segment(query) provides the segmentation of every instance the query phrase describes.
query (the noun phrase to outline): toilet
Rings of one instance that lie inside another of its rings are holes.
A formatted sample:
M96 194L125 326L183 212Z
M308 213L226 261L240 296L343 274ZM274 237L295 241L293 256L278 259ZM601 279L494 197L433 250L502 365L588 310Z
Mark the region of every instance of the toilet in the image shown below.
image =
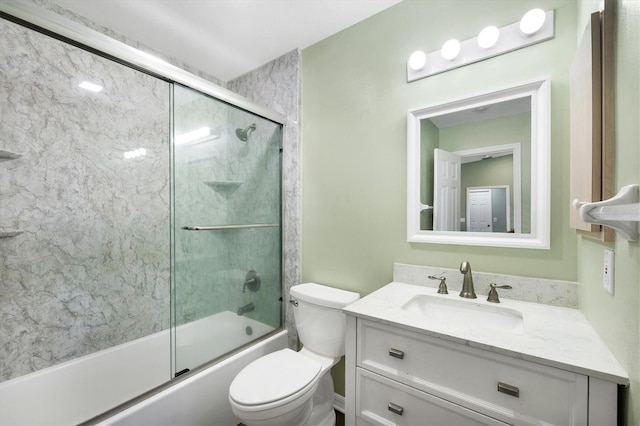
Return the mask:
M333 408L334 394L333 381L330 373L331 367L337 363L344 354L346 319L341 309L359 299L359 294L313 283L307 283L292 287L290 291L296 328L303 347L299 352L287 349L274 352L255 360L239 372L231 384L229 391L229 399L233 412L246 425L314 425L333 426L336 422Z

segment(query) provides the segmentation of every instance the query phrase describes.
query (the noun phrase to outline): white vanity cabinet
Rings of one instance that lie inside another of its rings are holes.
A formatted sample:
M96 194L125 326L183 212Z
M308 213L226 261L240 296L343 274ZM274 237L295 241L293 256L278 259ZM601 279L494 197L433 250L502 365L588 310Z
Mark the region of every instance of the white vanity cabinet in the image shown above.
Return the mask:
M615 383L590 378L586 375L527 361L416 332L388 323L347 315L346 390L346 424L379 425L498 425L506 424L529 425L559 425L616 424L617 387ZM589 402L589 392L598 398Z

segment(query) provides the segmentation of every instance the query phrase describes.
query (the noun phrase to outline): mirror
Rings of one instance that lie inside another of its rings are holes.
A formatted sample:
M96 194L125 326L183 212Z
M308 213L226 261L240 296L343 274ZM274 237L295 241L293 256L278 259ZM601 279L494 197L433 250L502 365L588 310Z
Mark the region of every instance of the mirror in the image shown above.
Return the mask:
M407 229L409 242L549 249L550 111L550 83L546 78L482 93L410 111L408 115L408 178Z

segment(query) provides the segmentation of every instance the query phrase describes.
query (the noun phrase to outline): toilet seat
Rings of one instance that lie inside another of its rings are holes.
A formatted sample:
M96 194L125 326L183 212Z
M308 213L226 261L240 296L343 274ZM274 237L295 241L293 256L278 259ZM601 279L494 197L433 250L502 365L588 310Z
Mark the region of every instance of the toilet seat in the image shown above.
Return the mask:
M260 411L274 408L288 403L302 397L310 391L315 391L323 366L317 361L287 348L264 356L246 366L234 379L229 390L229 396L231 400L245 411Z

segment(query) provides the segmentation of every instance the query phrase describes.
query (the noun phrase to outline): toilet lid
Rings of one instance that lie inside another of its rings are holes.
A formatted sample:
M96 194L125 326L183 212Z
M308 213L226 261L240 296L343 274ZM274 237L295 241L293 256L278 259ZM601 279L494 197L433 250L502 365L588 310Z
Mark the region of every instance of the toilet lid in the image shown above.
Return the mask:
M320 373L321 365L316 361L289 349L285 349L266 355L251 363L238 373L230 386L229 395L236 402L243 405L261 405L280 400L294 394L309 385Z

